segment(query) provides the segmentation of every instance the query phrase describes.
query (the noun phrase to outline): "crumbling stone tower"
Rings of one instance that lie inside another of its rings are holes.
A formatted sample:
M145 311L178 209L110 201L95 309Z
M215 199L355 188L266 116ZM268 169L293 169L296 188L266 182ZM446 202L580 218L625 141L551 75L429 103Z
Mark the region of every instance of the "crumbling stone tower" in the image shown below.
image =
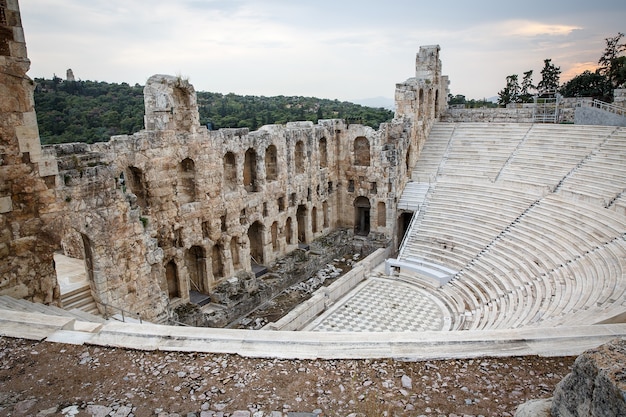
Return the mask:
M0 97L0 195L0 293L39 302L49 303L58 299L59 295L49 238L43 230L44 219L48 213L49 204L54 202L54 190L57 167L55 159L44 155L40 143L33 96L34 84L26 75L31 63L28 59L18 4L15 0L0 0Z

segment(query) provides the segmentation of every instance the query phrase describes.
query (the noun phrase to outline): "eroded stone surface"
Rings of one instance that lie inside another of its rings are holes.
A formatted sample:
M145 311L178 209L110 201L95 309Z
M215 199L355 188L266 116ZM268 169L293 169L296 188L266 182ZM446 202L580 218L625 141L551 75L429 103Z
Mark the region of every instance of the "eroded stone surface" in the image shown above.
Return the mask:
M618 339L586 352L576 359L571 373L564 378L556 387L551 411L553 417L578 417L587 416L599 417L626 416L626 341Z

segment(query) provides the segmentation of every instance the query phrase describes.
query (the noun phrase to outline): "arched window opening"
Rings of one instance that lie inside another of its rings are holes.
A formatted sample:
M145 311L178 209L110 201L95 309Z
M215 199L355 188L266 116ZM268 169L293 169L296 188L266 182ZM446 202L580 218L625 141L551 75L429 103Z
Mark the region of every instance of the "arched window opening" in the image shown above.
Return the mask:
M328 164L327 139L324 137L320 139L319 144L319 154L320 168L326 168Z
M223 164L223 174L224 188L229 191L236 189L237 183L237 177L236 160L235 156L232 152L228 152L224 155Z
M195 179L195 165L193 159L187 158L179 163L178 172L177 193L178 201L182 204L191 202L196 200Z
M435 113L435 118L438 118L439 116L439 90L436 90L435 93L435 100L434 105Z
M186 266L188 271L191 290L201 293L206 293L209 289L206 280L206 261L205 252L203 248L199 246L193 246L186 252Z
M180 298L178 275L176 263L172 260L166 264L165 268L165 272L168 290L169 299Z
M267 181L274 181L278 179L278 172L277 151L276 146L271 145L266 149L265 160L266 177Z
M386 206L384 202L379 202L377 206L377 214L378 218L377 223L379 227L386 227Z
M127 180L128 178L128 186L130 187L130 191L137 196L136 204L140 207L146 209L148 200L146 188L144 174L141 169L133 166L129 166L128 169Z
M247 192L257 192L257 156L256 152L253 148L249 148L245 154L243 178L244 176L244 186Z
M305 172L305 153L304 144L302 141L298 141L295 146L295 160L296 174L300 174Z
M249 227L248 232L248 236L250 244L250 255L251 259L254 264L262 265L264 261L263 250L263 226L260 222L256 221Z
M322 208L323 210L323 226L324 228L328 228L329 226L329 219L330 215L329 210L329 206L327 202L325 201L324 200Z
M357 137L354 142L354 160L356 166L370 166L370 147L368 139L364 137Z
M365 236L369 235L370 229L370 210L371 206L369 201L366 197L360 196L355 199L354 202L355 224L354 229L356 235Z

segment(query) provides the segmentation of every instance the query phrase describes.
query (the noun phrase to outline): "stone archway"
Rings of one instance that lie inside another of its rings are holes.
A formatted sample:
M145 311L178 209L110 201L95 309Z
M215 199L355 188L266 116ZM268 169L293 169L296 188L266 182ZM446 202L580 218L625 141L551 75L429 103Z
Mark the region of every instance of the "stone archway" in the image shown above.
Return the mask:
M370 201L365 197L361 196L354 199L354 211L355 215L354 222L354 230L356 235L365 236L369 235L370 229L370 212L371 206Z
M250 244L250 255L251 259L254 264L262 265L264 261L263 240L263 231L264 227L258 220L249 227L248 232L248 237Z

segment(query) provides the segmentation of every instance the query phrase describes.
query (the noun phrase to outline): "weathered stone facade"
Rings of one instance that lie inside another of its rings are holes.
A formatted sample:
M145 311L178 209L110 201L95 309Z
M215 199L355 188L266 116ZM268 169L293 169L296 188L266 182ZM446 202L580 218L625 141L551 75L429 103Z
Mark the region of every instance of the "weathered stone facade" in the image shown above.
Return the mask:
M47 303L55 302L59 296L52 256L52 243L43 230L49 211L49 205L55 201L55 177L57 173L56 161L45 156L41 148L33 99L34 83L25 75L31 65L27 57L26 48L17 0L0 0L0 241L0 293Z
M146 319L157 319L173 304L188 301L190 290L208 294L222 282L242 271L252 271L254 264L265 265L336 228L345 227L366 238L392 242L395 238L397 200L432 124L445 106L447 80L440 75L439 46L422 47L417 57L416 77L396 86L397 113L392 122L381 125L379 130L338 120L320 120L317 124L301 122L265 126L251 133L246 128L211 131L200 125L194 87L179 77L155 75L145 85L145 129L130 136L114 136L108 143L56 145L40 150L32 101L32 85L24 75L29 66L20 65L18 78L10 74L8 60L26 60L22 37L19 57L3 57L2 76L3 98L19 90L24 97L21 103L2 101L3 128L16 130L28 122L28 140L22 140L17 132L3 154L3 179L11 172L11 182L0 186L2 268L13 265L0 286L0 292L50 303L59 301L52 260L53 249L84 258L95 301L139 313ZM23 228L31 231L22 237ZM21 31L18 20L14 29Z

